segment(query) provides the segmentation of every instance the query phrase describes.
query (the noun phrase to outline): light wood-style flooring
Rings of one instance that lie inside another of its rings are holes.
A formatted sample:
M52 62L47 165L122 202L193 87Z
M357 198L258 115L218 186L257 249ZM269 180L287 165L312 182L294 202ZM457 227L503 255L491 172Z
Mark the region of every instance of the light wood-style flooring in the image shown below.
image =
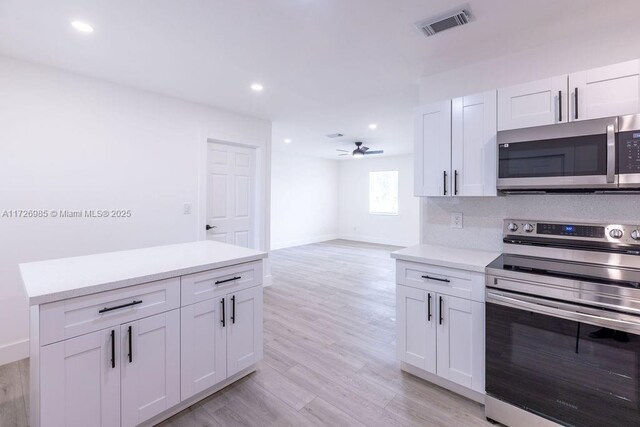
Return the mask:
M162 427L249 426L412 426L487 426L482 406L401 371L395 359L395 307L394 264L388 254L397 248L339 240L326 242L279 250L271 253L273 285L264 289L264 335L265 343L264 360L257 371L162 423ZM22 427L27 425L28 397L28 361L24 360L0 367L0 427Z

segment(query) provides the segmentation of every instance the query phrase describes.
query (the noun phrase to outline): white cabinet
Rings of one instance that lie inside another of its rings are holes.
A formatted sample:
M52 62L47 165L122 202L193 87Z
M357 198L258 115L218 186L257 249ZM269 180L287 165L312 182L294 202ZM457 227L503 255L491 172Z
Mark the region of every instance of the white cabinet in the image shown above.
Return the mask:
M496 91L489 91L484 93L453 99L452 104L452 126L451 153L453 185L453 195L466 196L496 196L496 167L497 145L496 138L497 134L496 123Z
M477 396L484 394L484 274L438 266L398 260L397 265L396 310L397 344L397 356L400 361L427 373L470 390Z
M196 394L213 386L226 378L226 331L225 327L226 321L222 315L222 307L226 301L224 297L214 298L181 308L181 346L182 350L181 367L181 395L184 400Z
M120 328L109 328L45 346L40 350L40 393L41 399L40 412L41 416L39 420L31 420L31 425L39 425L43 427L81 427L92 426L111 427L120 426L120 352Z
M458 98L453 100L422 106L415 110L415 196L488 196L496 194L495 164L496 150L496 91Z
M262 336L263 310L263 291L261 286L245 287L251 285L238 280L235 287L227 288L228 283L221 279L219 284L225 286L217 289L227 292L198 303L182 307L181 312L182 325L181 393L184 400L234 375L258 362L263 356ZM192 277L186 277L184 283L191 283Z
M640 59L626 62L575 73L569 75L569 91L570 95L569 108L569 120L573 121L607 117L621 115L640 113Z
M120 363L121 367L121 397L122 419L121 425L125 427L134 426L159 414L180 402L180 325L179 310L174 310L122 325L120 329L121 345Z
M484 304L461 298L443 295L438 295L438 311L439 315L437 333L437 375L456 383L480 392L484 392L484 375L479 373L484 372Z
M252 365L262 359L263 353L262 341L263 305L263 291L261 287L254 287L234 293L228 296L231 305L230 309L227 336L227 375L231 376Z
M397 334L397 347L398 359L431 373L436 373L436 320L434 307L435 293L405 286L396 286L396 295L397 314L396 318Z
M415 174L414 187L414 195L419 196L429 196L448 195L451 191L451 177L450 173L451 163L451 100L418 107L415 111L414 124L415 128L414 143Z
M567 75L554 77L516 85L498 90L498 130L504 130L568 122L568 110Z

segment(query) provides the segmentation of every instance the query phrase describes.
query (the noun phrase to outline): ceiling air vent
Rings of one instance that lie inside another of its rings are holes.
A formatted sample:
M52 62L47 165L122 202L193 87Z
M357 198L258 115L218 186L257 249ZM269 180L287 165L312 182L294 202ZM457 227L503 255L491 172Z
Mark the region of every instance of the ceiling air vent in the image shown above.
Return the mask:
M472 19L468 8L465 9L459 9L434 17L423 20L414 24L426 37L432 36L436 34L451 28L467 24Z

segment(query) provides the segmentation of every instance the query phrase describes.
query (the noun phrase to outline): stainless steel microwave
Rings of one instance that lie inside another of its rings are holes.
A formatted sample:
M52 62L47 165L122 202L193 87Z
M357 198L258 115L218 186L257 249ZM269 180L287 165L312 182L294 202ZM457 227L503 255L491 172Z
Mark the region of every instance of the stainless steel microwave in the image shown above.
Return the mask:
M640 114L510 130L498 132L497 189L503 192L538 191L548 192L563 191L640 191Z

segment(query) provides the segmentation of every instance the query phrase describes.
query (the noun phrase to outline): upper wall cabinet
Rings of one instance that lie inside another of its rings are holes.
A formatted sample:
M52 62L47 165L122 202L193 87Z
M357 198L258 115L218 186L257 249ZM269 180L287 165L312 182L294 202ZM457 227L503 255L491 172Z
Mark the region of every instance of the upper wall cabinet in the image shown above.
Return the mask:
M415 110L415 130L414 145L415 172L414 191L416 196L450 195L451 189L451 178L450 174L451 160L451 101L446 101L419 107Z
M488 196L496 194L496 91L488 92L424 106L416 108L415 127L415 196Z
M583 120L622 115L640 113L640 59L570 74L568 80L570 97L569 106L569 121Z
M496 196L496 158L497 154L496 129L496 91L490 91L479 94L457 98L452 101L452 155L453 195L466 196Z
M567 91L567 76L563 75L504 88L498 90L498 130L503 130L521 128L567 122L568 118L567 109L568 102Z

